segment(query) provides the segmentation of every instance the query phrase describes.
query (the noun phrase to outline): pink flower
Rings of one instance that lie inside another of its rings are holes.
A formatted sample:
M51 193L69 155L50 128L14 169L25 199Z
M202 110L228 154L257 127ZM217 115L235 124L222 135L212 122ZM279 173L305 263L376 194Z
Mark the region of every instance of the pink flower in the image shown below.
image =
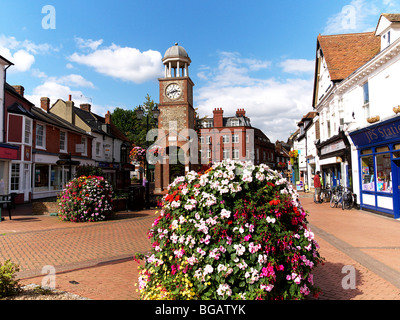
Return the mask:
M245 241L249 241L249 240L251 237L250 233L249 235L245 236L244 239Z

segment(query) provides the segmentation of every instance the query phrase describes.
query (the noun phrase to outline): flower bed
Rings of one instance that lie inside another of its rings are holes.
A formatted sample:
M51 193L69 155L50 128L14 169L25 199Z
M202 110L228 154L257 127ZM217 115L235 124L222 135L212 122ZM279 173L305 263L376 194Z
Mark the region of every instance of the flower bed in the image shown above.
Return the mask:
M169 192L163 199L160 215L154 222L149 232L153 247L149 255L136 255L137 259L144 260L144 266L140 266L139 286L141 299L301 299L318 291L313 282L312 269L323 260L319 255L318 247L313 234L307 227L306 213L300 205L296 191L280 174L264 165L255 166L250 163L224 161L213 166L202 175L190 171L185 177L178 177L169 187Z
M81 176L70 181L59 195L57 200L59 207L59 216L63 221L84 222L101 221L106 219L112 210L112 197L113 193L112 186L103 177L95 176Z

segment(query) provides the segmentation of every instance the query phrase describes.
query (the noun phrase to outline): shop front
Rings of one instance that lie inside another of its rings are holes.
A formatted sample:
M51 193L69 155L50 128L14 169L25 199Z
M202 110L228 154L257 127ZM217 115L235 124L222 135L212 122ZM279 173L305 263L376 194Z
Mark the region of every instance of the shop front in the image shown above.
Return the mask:
M342 130L339 134L321 143L319 142L316 144L319 160L320 169L323 180L323 187L335 187L339 185L352 188L351 158L350 144L346 136Z
M368 127L351 132L349 134L354 144L357 148L359 169L360 197L360 207L367 210L390 215L396 219L400 218L399 200L400 192L399 188L400 184L400 117L397 116L392 118Z

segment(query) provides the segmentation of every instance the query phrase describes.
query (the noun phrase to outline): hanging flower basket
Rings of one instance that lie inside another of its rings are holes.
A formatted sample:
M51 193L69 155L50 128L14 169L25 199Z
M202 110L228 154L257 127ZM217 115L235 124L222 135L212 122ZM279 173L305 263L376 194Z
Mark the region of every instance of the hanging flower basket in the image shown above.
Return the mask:
M144 161L146 157L146 149L142 148L138 146L133 146L133 147L130 152L130 159L131 161L135 161L139 162L139 163Z

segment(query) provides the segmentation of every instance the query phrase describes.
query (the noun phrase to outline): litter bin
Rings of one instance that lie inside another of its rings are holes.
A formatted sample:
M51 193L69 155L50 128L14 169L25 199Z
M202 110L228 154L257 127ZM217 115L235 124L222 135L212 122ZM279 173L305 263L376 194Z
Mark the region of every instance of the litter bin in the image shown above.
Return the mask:
M145 193L145 189L144 187L139 185L134 185L136 186L130 186L129 188L128 205L128 209L132 211L136 211L141 210L144 208L145 204L145 197L144 199Z

